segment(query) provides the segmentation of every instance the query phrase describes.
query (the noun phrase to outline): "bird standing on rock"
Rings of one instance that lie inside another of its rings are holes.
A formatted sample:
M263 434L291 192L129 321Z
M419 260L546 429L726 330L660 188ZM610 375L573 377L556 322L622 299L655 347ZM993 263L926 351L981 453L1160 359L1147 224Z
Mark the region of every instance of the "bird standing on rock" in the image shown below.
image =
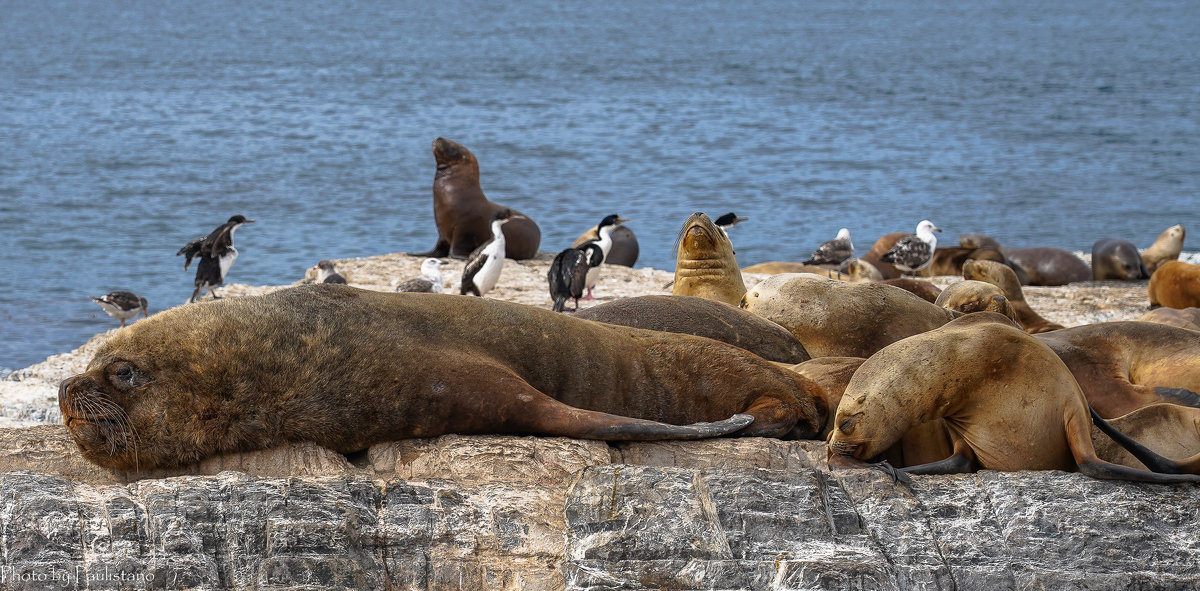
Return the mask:
M206 291L210 291L214 299L218 299L215 289L223 284L226 274L237 258L238 252L233 243L234 233L242 224L255 222L240 215L234 215L225 223L219 226L206 236L192 240L175 254L186 256L184 270L188 268L193 258L200 256L194 282L195 288L188 302L195 302L197 297Z
M128 291L114 291L100 297L89 296L101 306L108 315L120 321L122 327L126 326L126 321L139 315L148 316L148 305L146 299Z
M854 256L854 248L850 238L850 231L846 228L840 228L834 239L822 243L812 254L809 259L802 261L802 264L811 265L839 265Z
M915 234L906 235L897 240L890 250L881 256L880 260L891 264L902 272L915 273L926 267L932 262L937 240L933 232L942 232L930 220L922 220L917 226Z
M602 219L597 228L599 238L580 245L580 250L590 244L595 244L599 246L603 254L601 264L606 259L613 245L612 234L622 223L630 221L615 214L611 214ZM594 299L592 291L598 281L599 275L599 264L588 269L585 285L587 293L582 299Z
M492 238L479 246L472 252L464 269L460 286L460 294L465 295L472 293L477 296L482 296L495 287L501 272L506 255L506 242L501 226L513 219L524 219L524 216L514 215L510 209L506 208L496 212L492 217L491 226Z
M578 248L567 248L560 252L553 261L547 274L550 292L553 302L553 312L564 312L566 299L573 299L575 304L574 310L578 310L578 301L583 294L588 271L602 263L604 256L601 246L594 242L589 242Z

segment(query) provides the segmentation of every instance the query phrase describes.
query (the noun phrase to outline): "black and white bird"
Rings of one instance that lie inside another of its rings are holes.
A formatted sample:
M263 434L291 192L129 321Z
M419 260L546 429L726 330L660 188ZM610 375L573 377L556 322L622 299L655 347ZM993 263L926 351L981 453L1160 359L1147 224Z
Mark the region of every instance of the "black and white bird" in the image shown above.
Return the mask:
M579 249L589 244L595 244L599 246L603 254L602 263L607 257L613 245L612 234L622 223L630 221L616 214L612 214L603 218L597 227L599 238L580 245ZM589 267L585 281L586 295L581 299L594 300L592 292L600 276L599 270L600 265Z
M472 293L477 296L482 296L495 287L501 273L506 255L505 237L502 231L502 225L513 219L524 218L524 216L514 215L510 209L506 208L496 212L492 217L491 226L492 237L474 250L469 257L463 272L460 287L460 294L465 295Z
M811 265L839 265L849 259L854 257L854 249L848 228L840 228L834 239L822 243L812 254L809 259L802 261L802 264Z
M741 222L748 220L748 217L739 217L733 212L729 212L715 219L714 224L724 232L728 239L728 229Z
M936 237L932 232L942 232L930 220L923 220L916 226L916 233L906 235L897 240L890 250L881 256L880 260L891 264L902 272L915 273L926 267L932 262L936 244Z
M194 302L199 295L206 291L212 292L213 298L218 299L214 289L223 285L226 274L239 255L233 243L234 233L242 224L255 222L240 215L234 215L225 223L219 226L206 236L192 240L175 254L186 255L184 270L188 268L193 258L199 257L194 284L195 288L188 302Z
M331 261L326 259L322 259L312 268L317 270L317 276L316 283L347 284L346 279L340 274L336 270L335 264Z
M148 316L148 305L146 299L128 291L114 291L100 297L88 296L101 306L108 315L121 321L121 327L126 326L126 321L139 315Z
M443 280L441 268L446 263L436 258L426 258L422 264L420 277L407 280L398 284L395 291L403 292L444 293Z
M550 294L553 301L553 311L563 313L567 299L574 299L575 310L578 310L578 301L583 294L588 271L592 268L598 266L603 262L604 254L600 244L593 242L589 242L577 248L567 248L560 252L553 261L547 274Z

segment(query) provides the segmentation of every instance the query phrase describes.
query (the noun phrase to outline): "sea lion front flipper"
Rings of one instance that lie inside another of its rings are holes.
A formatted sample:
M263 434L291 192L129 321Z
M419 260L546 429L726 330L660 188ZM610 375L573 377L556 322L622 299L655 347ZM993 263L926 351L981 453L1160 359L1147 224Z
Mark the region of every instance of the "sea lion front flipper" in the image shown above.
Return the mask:
M962 438L954 440L954 454L942 460L911 466L901 469L903 473L922 475L958 474L975 472L978 468L978 463L974 452Z
M444 258L450 253L450 245L448 241L441 239L439 239L434 248L426 252L421 253L411 252L405 253L410 256L414 256L432 258Z

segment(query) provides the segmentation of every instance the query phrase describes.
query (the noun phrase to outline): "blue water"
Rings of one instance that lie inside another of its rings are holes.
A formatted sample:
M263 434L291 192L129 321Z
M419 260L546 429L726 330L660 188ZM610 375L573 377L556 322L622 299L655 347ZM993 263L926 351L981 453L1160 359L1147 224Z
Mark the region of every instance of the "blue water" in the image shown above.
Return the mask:
M442 135L470 147L480 159L487 195L536 217L543 230L543 250L557 251L609 212L630 218L643 248L639 266L673 269L672 239L691 211L736 212L751 219L733 231L740 263L799 259L845 225L863 250L878 236L932 218L952 242L960 233L987 232L1010 246L1054 246L1086 252L1097 237L1118 236L1144 247L1175 222L1200 232L1200 3L1193 0L1013 2L896 0L803 2L579 1L480 2L0 1L0 367L22 367L69 349L115 324L87 296L125 288L147 296L156 311L190 296L192 280L174 251L237 212L259 221L238 231L239 258L229 282L282 285L297 280L316 260L427 249L433 245L431 140Z

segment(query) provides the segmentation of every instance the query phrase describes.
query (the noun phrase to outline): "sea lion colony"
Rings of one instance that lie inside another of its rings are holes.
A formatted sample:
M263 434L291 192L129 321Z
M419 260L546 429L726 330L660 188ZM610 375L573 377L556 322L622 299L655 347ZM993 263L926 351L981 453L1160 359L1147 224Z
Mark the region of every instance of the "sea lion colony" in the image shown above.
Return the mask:
M1158 403L1200 409L1200 333L1153 322L1116 323L1073 332L1047 329L1045 342L1029 336L1016 277L1047 272L1040 268L1018 271L992 240L972 234L949 256L888 268L869 255L837 264L843 269L870 264L876 272L847 274L827 264L823 276L782 274L746 290L728 233L697 212L681 228L673 296L617 302L574 317L532 307L442 294L382 294L334 284L293 288L273 295L183 306L121 330L97 353L86 372L63 382L59 394L64 420L86 458L105 467L126 470L185 465L209 455L308 440L348 454L388 439L455 433L522 433L622 440L732 436L829 438L831 466L855 466L882 459L909 473L996 469L1077 469L1097 477L1164 482L1197 481L1198 456L1164 459L1113 430L1100 415L1134 426L1152 447L1162 443L1149 416L1171 416L1170 433L1192 433L1166 452L1200 454L1200 430L1179 429L1178 413L1143 413L1137 420L1120 418ZM435 214L449 192L478 196L478 164L465 148L441 138L436 143ZM877 280L934 268L964 273L985 263L1006 268L1014 275L942 296L909 276L891 286ZM438 214L439 244L425 256L461 255L469 243ZM1119 444L1110 464L1092 449L1090 416ZM466 185L445 182L456 162L469 162ZM871 251L886 254L907 237L901 233L883 237ZM1056 419L1060 430L1036 428L1045 437L1027 439L1030 423Z

